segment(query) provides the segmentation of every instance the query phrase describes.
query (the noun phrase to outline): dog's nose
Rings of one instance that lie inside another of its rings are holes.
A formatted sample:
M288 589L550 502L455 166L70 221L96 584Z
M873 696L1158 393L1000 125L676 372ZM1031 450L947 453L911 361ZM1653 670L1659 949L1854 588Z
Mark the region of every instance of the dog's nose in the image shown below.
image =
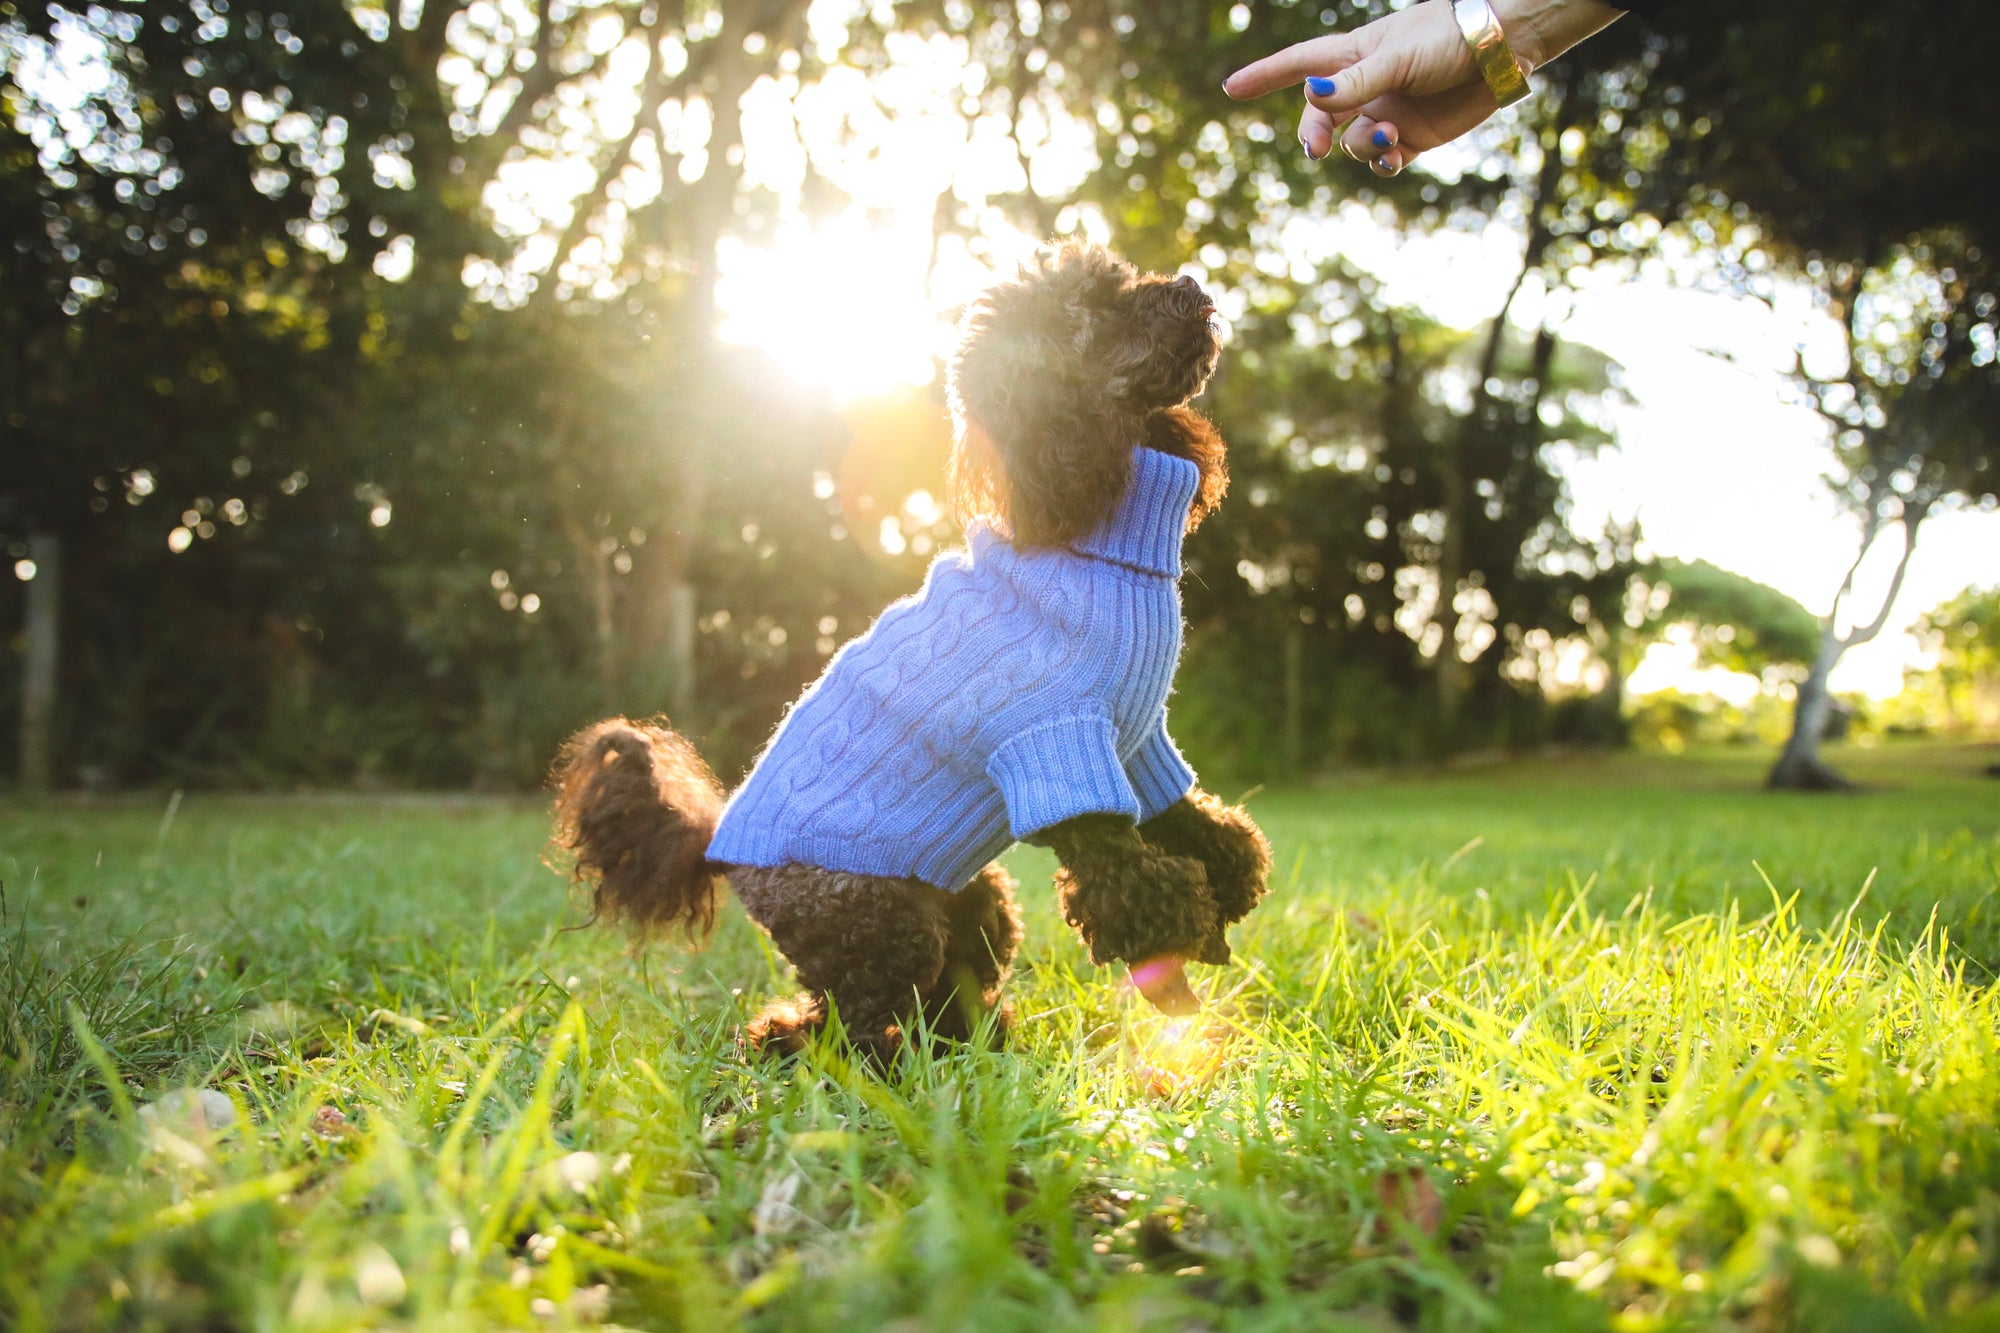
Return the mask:
M1213 303L1197 281L1190 276L1183 275L1173 280L1167 287L1173 295L1175 309L1205 320L1215 310Z

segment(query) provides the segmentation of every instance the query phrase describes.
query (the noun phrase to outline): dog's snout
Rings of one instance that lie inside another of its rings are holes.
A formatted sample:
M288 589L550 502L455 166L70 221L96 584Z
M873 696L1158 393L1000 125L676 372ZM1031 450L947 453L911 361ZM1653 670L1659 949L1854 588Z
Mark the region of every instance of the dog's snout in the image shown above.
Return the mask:
M1204 318L1213 313L1215 307L1212 301L1197 281L1192 276L1182 275L1171 281L1167 286L1171 307L1178 314L1185 317Z

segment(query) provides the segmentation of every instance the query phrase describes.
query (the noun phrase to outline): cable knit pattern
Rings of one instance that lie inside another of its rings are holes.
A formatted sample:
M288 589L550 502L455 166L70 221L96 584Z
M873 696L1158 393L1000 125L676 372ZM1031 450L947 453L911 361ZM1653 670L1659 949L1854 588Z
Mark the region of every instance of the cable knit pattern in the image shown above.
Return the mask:
M1069 549L1017 549L986 527L972 529L969 552L949 552L932 563L922 590L889 606L870 630L841 649L791 711L724 812L707 856L715 863L766 866L796 863L844 872L916 879L955 892L1012 843L1082 813L1114 813L1149 820L1188 793L1195 776L1166 733L1165 706L1182 641L1178 584L1182 537L1200 476L1194 463L1145 448L1134 449L1131 479L1111 520Z

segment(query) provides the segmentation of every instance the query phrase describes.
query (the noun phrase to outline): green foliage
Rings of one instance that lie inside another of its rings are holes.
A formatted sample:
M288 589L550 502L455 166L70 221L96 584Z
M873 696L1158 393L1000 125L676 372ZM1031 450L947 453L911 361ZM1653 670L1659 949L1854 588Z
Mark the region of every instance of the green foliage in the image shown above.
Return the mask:
M63 755L73 782L531 784L555 736L595 711L673 709L730 766L744 760L824 654L914 581L922 557L880 558L870 537L910 488L937 488L941 431L907 433L885 469L851 421L715 339L718 255L773 242L777 220L842 212L860 125L816 138L795 190L745 175L742 98L886 69L913 36L948 45L976 65L957 110L1019 149L1025 173L1015 192L974 198L940 175L934 222L982 257L996 218L1036 231L1096 227L1145 265L1189 269L1244 302L1234 352L1207 403L1236 445L1237 497L1197 540L1188 606L1207 691L1201 743L1247 775L1598 733L1616 700L1579 719L1545 668L1565 641L1586 639L1616 677L1637 534L1570 531L1560 460L1600 447L1613 368L1511 303L1475 331L1439 329L1336 256L1291 244L1359 211L1412 230L1521 225L1520 289L1560 290L1589 267L1631 270L1678 224L1708 251L1701 280L1765 294L1779 265L1816 280L1874 358L1807 386L1836 429L1843 492L1881 523L1943 503L1992 503L1992 272L1981 199L1991 119L1958 114L1976 81L1954 79L1992 15L1958 0L1909 25L1854 6L1696 7L1669 33L1624 21L1540 77L1534 105L1481 131L1469 171L1380 182L1301 157L1287 99L1230 103L1219 76L1258 53L1383 11L1367 5L909 2L856 8L840 32L808 4L383 7L314 0L275 11L169 0L144 6L0 8L0 549L49 533L65 541ZM493 205L500 171L567 161L579 168L575 206L533 218ZM1090 135L1097 162L1073 191L1037 193L1027 168L1052 123ZM633 121L575 122L614 67L637 75ZM80 97L34 72L58 40L89 66ZM1863 31L1911 57L1880 70L1834 39ZM16 623L20 586L0 578L0 623ZM13 653L0 660L0 703L19 691ZM1897 106L1893 145L1872 110Z
M1936 661L1914 681L1906 680L1906 690L1934 694L1944 728L1986 734L2000 733L2000 588L1973 589L1919 617L1911 631Z
M1760 693L1742 707L1710 694L1689 695L1676 690L1661 690L1645 696L1631 707L1629 723L1631 741L1643 748L1679 755L1691 746L1736 745L1772 746L1781 743L1788 731L1790 706L1773 693Z
M732 908L707 953L633 956L597 932L566 933L558 881L534 861L542 813L491 802L191 799L167 820L137 804L0 813L0 871L9 887L0 986L0 1315L12 1328L383 1325L875 1328L905 1319L937 1327L1536 1327L1826 1327L1829 1308L1869 1327L1977 1327L1999 1301L1989 1261L2000 1018L1983 970L2000 960L1990 876L2000 837L1989 797L1955 751L1874 751L1877 788L1828 825L1818 804L1784 797L1746 803L1754 759L1588 760L1257 798L1281 868L1277 896L1237 932L1242 965L1215 975L1214 1034L1178 1044L1085 960L1055 913L1044 853L1021 853L1029 936L1014 993L1022 1021L1007 1051L918 1057L878 1080L824 1046L797 1066L744 1062L731 1035L750 1007L786 987L764 942ZM193 1085L227 1094L234 1126L208 1131L161 1093ZM1441 1196L1435 1236L1384 1202L1412 1172Z
M1774 666L1802 667L1810 662L1819 650L1822 629L1819 619L1791 597L1769 586L1703 561L1660 560L1649 572L1653 587L1665 592L1665 607L1654 615L1653 624L1692 626L1703 663L1757 675Z

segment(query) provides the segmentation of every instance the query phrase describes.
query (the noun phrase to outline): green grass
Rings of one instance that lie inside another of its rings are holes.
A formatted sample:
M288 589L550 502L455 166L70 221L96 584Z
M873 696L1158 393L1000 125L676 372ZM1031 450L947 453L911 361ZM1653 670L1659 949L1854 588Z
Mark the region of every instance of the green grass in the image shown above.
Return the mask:
M1872 788L1849 798L1772 797L1757 791L1758 755L1591 758L1256 795L1280 863L1274 898L1235 933L1240 963L1200 980L1216 998L1208 1023L1175 1041L1060 930L1040 853L1018 854L1030 931L1013 990L1022 1020L1008 1050L911 1057L886 1080L850 1067L831 1044L794 1066L743 1061L735 1025L786 980L770 950L733 907L709 950L630 956L602 932L568 932L558 879L537 864L542 817L530 804L225 798L0 807L0 1326L87 1329L634 1326L651 1328L1864 1329L2000 1327L2000 918L2000 785L1976 775L1990 752L1894 747L1843 758ZM225 1092L237 1126L218 1134L144 1107L170 1088Z

